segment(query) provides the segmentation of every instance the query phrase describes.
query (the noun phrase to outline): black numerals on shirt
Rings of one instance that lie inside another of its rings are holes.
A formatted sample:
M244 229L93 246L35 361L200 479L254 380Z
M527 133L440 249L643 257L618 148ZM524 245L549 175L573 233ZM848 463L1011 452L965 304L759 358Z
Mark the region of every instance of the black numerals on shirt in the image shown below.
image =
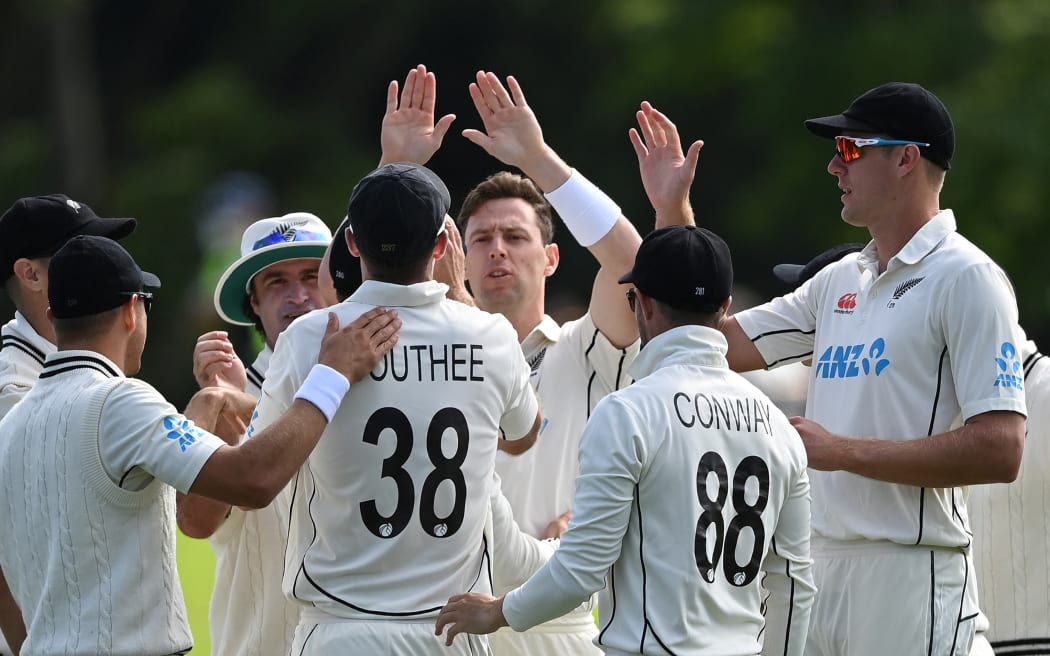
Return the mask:
M696 482L697 495L702 511L697 521L694 545L694 554L699 573L709 584L714 582L719 562L724 558L723 568L726 579L734 586L740 587L749 584L757 575L764 551L765 534L761 514L767 505L770 481L768 465L758 456L748 456L740 462L733 477L732 488L732 505L736 513L726 528L723 510L730 492L728 471L724 459L714 451L703 454L698 464ZM736 554L740 531L748 527L753 532L754 544L750 559L744 564L737 563ZM757 479L758 492L753 505L745 497L746 484L751 477ZM717 479L717 489L713 499L708 490L708 480L712 473ZM714 526L714 548L709 548L708 532Z
M427 432L427 454L434 468L426 477L421 488L419 517L423 530L431 536L442 538L455 534L461 526L464 518L466 499L466 482L461 468L467 456L469 434L466 419L459 409L448 407L437 412L430 422ZM372 414L364 428L363 439L366 443L377 445L382 432L387 429L393 430L396 440L394 452L382 462L381 477L393 479L397 492L397 499L393 513L387 517L379 513L375 500L361 502L360 509L363 523L376 537L393 538L402 532L410 523L415 501L415 484L404 466L412 452L414 437L410 421L400 409L385 406ZM438 488L445 481L450 481L454 490L453 507L447 516L439 518L435 507ZM451 457L446 457L441 448L443 435L449 428L453 430L457 439L455 451Z

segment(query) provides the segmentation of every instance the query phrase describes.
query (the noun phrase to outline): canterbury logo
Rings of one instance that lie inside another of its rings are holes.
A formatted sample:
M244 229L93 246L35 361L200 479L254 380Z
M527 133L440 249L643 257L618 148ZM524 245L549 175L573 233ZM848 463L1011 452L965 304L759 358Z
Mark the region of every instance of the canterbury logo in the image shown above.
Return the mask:
M856 301L857 293L848 293L843 295L838 299L837 306L839 309L846 310L851 310L855 309L857 304Z
M898 300L908 291L920 283L925 277L921 277L919 278L914 278L901 283L896 289L892 297L893 301Z

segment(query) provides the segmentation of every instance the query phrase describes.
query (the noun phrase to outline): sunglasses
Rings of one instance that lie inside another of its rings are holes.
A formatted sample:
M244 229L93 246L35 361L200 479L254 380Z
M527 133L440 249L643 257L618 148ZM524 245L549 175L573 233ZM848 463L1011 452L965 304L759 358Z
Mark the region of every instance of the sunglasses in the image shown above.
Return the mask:
M151 309L153 296L152 292L139 291L137 292L124 292L121 294L128 296L137 296L140 300L147 315L149 314Z
M626 295L627 301L631 311L634 312L636 303L636 288L631 288L626 291Z
M916 145L922 147L929 147L930 143L915 141L878 138L863 138L847 136L834 136L836 152L843 162L850 162L859 159L862 154L862 148L872 146Z

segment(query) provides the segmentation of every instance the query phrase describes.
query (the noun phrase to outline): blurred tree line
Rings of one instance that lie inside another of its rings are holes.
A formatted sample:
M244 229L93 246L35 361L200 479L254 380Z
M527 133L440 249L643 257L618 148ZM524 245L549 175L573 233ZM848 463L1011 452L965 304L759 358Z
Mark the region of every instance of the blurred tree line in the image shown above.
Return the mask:
M839 112L861 92L890 79L920 82L944 99L957 125L957 153L941 202L956 211L961 231L1003 265L1017 288L1023 326L1050 347L1050 298L1038 258L1024 248L1045 244L1050 132L1050 2L1015 0L844 3L825 0L633 0L406 2L243 0L145 3L126 0L10 0L0 4L3 94L0 106L0 205L9 206L17 197L62 191L93 206L103 216L136 216L141 227L125 242L143 267L162 277L142 374L180 406L192 393L191 352L198 333L221 325L210 300L217 273L235 257L241 221L299 210L315 212L333 227L342 219L351 188L379 159L378 134L387 83L422 62L438 76L438 112L459 116L432 166L449 183L455 207L473 184L501 167L458 134L460 129L481 126L465 89L479 68L517 76L544 128L547 141L617 200L644 235L653 223L626 134L640 100L649 100L676 120L684 140L706 140L692 197L699 222L724 235L735 252L738 282L765 296L781 292L769 270L778 262L801 262L835 242L865 240L866 234L841 223L837 184L825 171L832 144L812 138L801 125L805 118ZM596 264L561 231L562 265L548 287L552 294L587 297ZM6 297L0 308L6 318L12 311Z

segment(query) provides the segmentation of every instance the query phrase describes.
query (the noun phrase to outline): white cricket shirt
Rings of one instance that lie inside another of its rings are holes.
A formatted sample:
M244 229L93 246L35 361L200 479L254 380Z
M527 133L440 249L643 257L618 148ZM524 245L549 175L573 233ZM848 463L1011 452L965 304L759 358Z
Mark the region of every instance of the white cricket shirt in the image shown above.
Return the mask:
M13 594L25 616L28 635L21 654L172 654L193 646L175 560L174 486L185 493L211 454L224 443L219 438L196 427L145 382L124 378L118 366L99 354L87 351L60 351L48 355L37 384L0 424L0 513L6 530L0 532L0 562Z
M55 345L39 335L20 312L16 312L14 318L0 329L0 420L4 417L11 409L35 384L44 364L45 357L56 350ZM1 635L0 637L0 650L6 649Z
M518 457L499 452L496 467L502 481L502 488L523 531L538 537L551 521L571 508L578 469L580 436L593 409L606 394L631 384L627 370L638 351L638 341L624 349L615 348L595 326L589 314L560 326L547 315L522 343L521 348L532 369L531 381L540 400L544 418L539 437L533 448Z
M735 315L769 366L813 357L806 416L836 434L869 438L916 439L948 431L958 415L965 419L990 411L1025 412L1020 347L1023 342L1013 290L1003 271L986 255L957 232L953 212L945 209L920 229L879 275L874 243L826 267L792 293ZM960 488L931 488L887 483L844 472L812 471L813 530L822 537L840 540L887 540L908 545L964 547L971 543L965 496Z
M1028 412L1027 433L1021 468L1017 479L1013 483L971 486L968 504L974 533L973 555L976 567L980 604L990 623L987 635L998 653L1050 654L1050 490L1050 359L1038 352L1034 342L1028 340L1022 348L1024 381ZM1013 641L1012 648L1000 643Z
M46 355L56 350L55 345L39 335L20 312L16 312L15 317L0 329L0 409L1 420L14 406L35 384L43 365ZM0 632L0 654L8 654L12 652ZM4 434L0 434L1 441Z
M763 393L727 368L725 336L709 327L685 326L662 333L646 344L630 369L637 382L600 402L583 433L573 518L558 550L538 573L505 598L503 611L510 625L519 631L566 612L599 589L601 626L597 643L610 654L753 655L762 649L763 632L770 653L802 654L814 592L809 557L809 490L804 449L796 430ZM770 596L766 602L771 616L763 618L763 573Z
M506 319L445 299L446 286L432 281L406 286L366 281L345 303L301 317L279 336L252 431L268 424L288 407L315 361L329 311L337 313L342 326L378 304L396 308L403 323L397 344L363 380L354 384L311 455L293 481L293 498L284 584L285 594L330 616L354 619L420 619L434 617L452 593L489 589L489 555L482 533L488 516L496 446L501 433L509 440L527 435L537 417L538 406L515 333Z
M236 507L231 508L229 516L208 540L216 554L215 583L209 607L212 650L213 656L248 656L283 655L289 652L300 613L299 607L284 596L282 586L290 500L290 487L286 486L266 508L246 511ZM248 377L247 392L258 399L273 351L267 345L258 355L254 363L247 368Z

